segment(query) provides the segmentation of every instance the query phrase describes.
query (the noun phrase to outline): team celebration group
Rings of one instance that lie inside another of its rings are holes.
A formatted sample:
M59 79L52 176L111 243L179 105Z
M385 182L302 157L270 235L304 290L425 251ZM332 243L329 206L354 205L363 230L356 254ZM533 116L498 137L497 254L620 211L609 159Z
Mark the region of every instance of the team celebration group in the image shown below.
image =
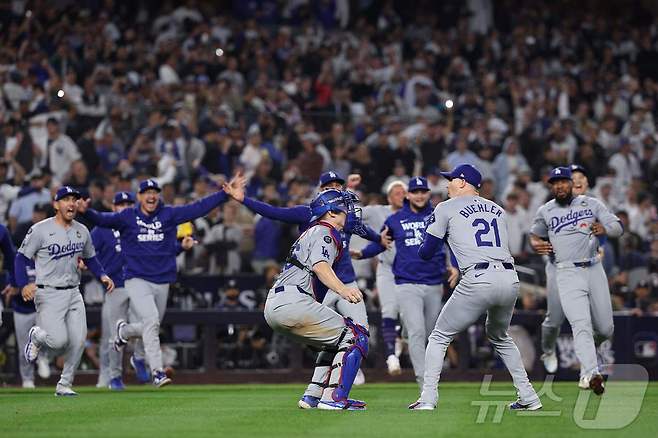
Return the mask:
M509 228L505 208L478 195L483 180L480 171L471 164L460 164L441 175L448 180L448 199L433 207L426 177L410 177L408 184L396 180L387 187L388 205L360 206L355 188L361 181L359 174L344 178L333 170L320 175L317 191L308 205L281 208L245 196L246 178L239 173L216 192L186 205L166 206L160 196L161 189L156 179L141 180L137 193L117 192L112 213L101 213L89 207L90 202L71 186L60 186L53 199L54 216L32 225L17 252L6 238L2 246L11 283L3 292L37 308L34 316L14 324L22 351L21 368L31 367L42 355L63 355L65 361L55 394L59 396L77 396L72 383L83 352L87 332L86 311L79 287L82 270L87 269L104 285L103 330L109 361L109 388L123 390L123 349L130 341L135 343L130 361L139 380L160 388L173 382L164 369L159 336L170 284L176 280L176 255L195 246L193 237L177 238L177 226L203 216L231 198L263 217L299 225L300 233L267 297L263 314L271 329L317 351L316 368L298 404L301 409L366 410L366 402L349 397L363 359L368 355L370 332L362 293L357 286L352 260L378 257L376 281L382 307L381 331L390 374L401 372L395 348L397 318L405 328L411 362L421 395L408 408L414 411L437 408L439 379L447 349L454 337L486 314L486 336L510 373L519 398L508 406L514 410L536 410L543 407L523 365L520 352L508 332L520 285L508 239L516 230ZM586 171L578 165L554 168L548 177L553 197L537 210L531 228L530 245L546 259L548 309L542 328L542 359L548 372L557 371L555 341L565 317L572 329L576 354L581 365L579 387L603 394L605 380L600 372L596 347L613 335L612 307L600 248L607 237L618 237L624 232L620 220L595 198L589 195ZM371 242L361 250L349 250L352 234ZM91 232L75 219L78 214L95 226ZM444 282L455 290L443 304Z

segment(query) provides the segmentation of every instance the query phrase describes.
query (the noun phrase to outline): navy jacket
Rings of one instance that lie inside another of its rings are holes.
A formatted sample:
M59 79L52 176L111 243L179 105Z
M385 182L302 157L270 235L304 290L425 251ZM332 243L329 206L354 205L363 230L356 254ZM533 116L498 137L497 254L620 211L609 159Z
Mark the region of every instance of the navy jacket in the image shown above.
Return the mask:
M176 257L178 249L176 235L178 225L208 214L214 208L227 201L228 197L224 191L220 191L187 205L173 207L160 203L154 213L146 216L140 209L139 202L132 208L127 208L118 213L100 213L92 209L88 209L83 216L95 225L118 230L121 235L121 245L125 261L125 279L140 278L153 283L160 284L173 283L176 279Z
M389 228L389 232L396 245L396 254L393 265L393 271L395 278L396 284L418 284L433 285L442 284L446 270L446 263L444 247L439 248L429 260L423 260L418 254L418 250L423 241L426 225L425 218L432 214L433 209L430 203L422 210L416 213L412 211L409 202L405 200L403 208L386 219L384 226ZM386 249L379 244L372 243L362 250L363 258L371 258Z
M123 288L125 283L124 268L125 262L122 251L120 235L119 231L107 228L99 227L95 227L91 233L92 241L97 253L97 257L99 261L104 268L106 273L112 280L117 288Z

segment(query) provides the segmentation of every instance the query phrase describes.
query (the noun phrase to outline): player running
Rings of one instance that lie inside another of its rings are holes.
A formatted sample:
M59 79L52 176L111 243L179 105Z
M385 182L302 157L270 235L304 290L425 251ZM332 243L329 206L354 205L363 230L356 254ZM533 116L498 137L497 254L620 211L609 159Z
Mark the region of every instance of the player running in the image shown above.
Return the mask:
M466 164L457 166L452 172L441 172L449 180L448 193L450 199L439 204L435 209L418 253L421 258L428 260L441 248L446 240L458 263L462 278L443 308L428 341L425 359L426 364L423 388L419 399L408 407L413 410L435 410L438 400L438 384L447 347L457 334L476 322L482 313L487 313L486 330L488 338L510 373L519 398L508 406L514 410L539 410L542 405L527 376L518 348L507 332L519 292L519 281L508 246L508 234L506 214L503 208L494 203L479 196L478 192L481 182L481 174L475 167Z
M548 373L553 373L557 372L558 366L558 359L556 353L556 342L560 332L560 329L565 319L557 288L555 271L556 272L554 256L543 256L545 260L547 311L541 329L541 345L543 354L541 356L542 363ZM573 184L572 194L575 196L588 194L589 190L589 181L585 170L582 166L573 164L571 167L571 172ZM581 369L581 377L579 381L579 386L582 389L589 389L589 381L583 369Z
M349 393L362 360L367 356L369 333L364 326L342 316L316 300L313 283L317 279L349 303L357 304L363 300L359 289L343 283L331 267L343 251L341 229L348 233L360 223L352 205L352 193L331 189L319 193L310 205L311 212L310 225L295 242L285 265L278 279L269 292L264 311L266 321L272 329L309 346L322 349L322 355L330 359L330 370L321 384L323 388L317 408L331 410L366 410L366 403L349 399Z
M252 211L262 216L288 223L299 225L301 231L306 230L312 223L313 214L312 208L307 205L301 205L289 208L277 207L244 196L244 189L236 186L227 187L227 193ZM379 234L359 221L359 223L348 227L340 232L342 246L346 250L341 252L335 261L333 268L339 279L350 287L357 288L355 275L348 249L352 234L357 234L368 240L380 242L385 245L389 244L388 238ZM341 315L368 329L367 313L364 302L352 303L341 298L340 294L320 284L315 292L316 297L324 305L334 310ZM310 409L315 408L326 386L327 377L330 371L333 355L320 352L316 361L316 365L311 382L297 405L303 409ZM319 188L320 192L332 189L342 191L345 181L337 172L329 171L321 175L319 182Z
M81 204L80 212L92 223L98 226L115 229L120 233L122 249L125 259L125 287L137 320L129 324L122 320L117 323L115 345L119 350L133 337L142 337L145 353L152 371L153 386L162 387L171 383L171 379L164 373L159 338L159 328L166 309L169 287L176 279L177 226L207 214L221 204L227 201L228 197L223 189L188 205L174 207L163 204L160 198L160 188L155 180L149 179L139 183L138 204L132 208L128 208L116 213L100 213L88 207L90 199ZM239 175L228 184L244 184L244 179Z
M571 170L567 167L558 167L552 170L549 180L555 198L538 209L531 230L530 242L536 252L543 255L553 255L555 259L557 289L564 313L572 328L575 352L581 364L581 382L589 380L589 386L598 396L604 392L604 380L599 372L594 339L594 331L604 339L612 339L614 328L612 307L607 279L598 255L599 243L599 236L619 237L623 232L621 221L599 201L586 195L574 196Z
M64 350L64 366L55 392L56 396L77 396L72 387L74 376L83 352L87 333L86 312L83 300L79 290L80 274L78 267L78 257L82 258L87 266L105 286L108 293L112 292L114 285L110 277L106 275L96 256L89 232L85 226L74 220L81 195L71 187L65 186L57 190L53 204L56 213L55 217L46 219L33 225L28 232L17 254L15 264L16 285L21 288L23 298L28 301L34 299L37 311L37 325L31 328L28 335L28 342L24 351L26 360L31 364L35 361L42 346L54 351ZM36 282L28 284L27 265L31 258L35 258Z

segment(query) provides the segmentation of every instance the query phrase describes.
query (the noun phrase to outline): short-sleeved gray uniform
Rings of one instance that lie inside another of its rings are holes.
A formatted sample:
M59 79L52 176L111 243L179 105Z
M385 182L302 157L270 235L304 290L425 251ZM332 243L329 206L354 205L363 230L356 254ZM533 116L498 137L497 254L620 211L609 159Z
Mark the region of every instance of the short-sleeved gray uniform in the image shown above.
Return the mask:
M48 218L32 226L18 251L26 257L35 261L37 291L34 299L37 312L37 328L32 339L38 347L46 347L56 353L64 349L65 361L59 384L70 387L83 352L87 332L86 313L84 303L79 290L80 276L78 268L78 258L92 258L95 253L89 232L85 226L74 220L68 229L57 223L54 218Z
M313 276L311 269L316 264L322 262L333 264L338 255L338 248L328 228L322 225L315 225L304 232L296 241L293 248L292 255L309 269L301 269L289 263L284 268L276 282L268 294L264 312L265 319L272 329L296 340L301 343L319 348L336 346L345 326L344 318L336 312L317 302L313 294L313 288L312 284Z
M395 245L391 245L387 250L378 255L378 261L376 275L376 284L381 308L382 318L398 319L399 309L395 291L396 289L395 280L392 267L396 252ZM362 218L364 223L375 230L381 230L387 218L393 213L393 208L389 205L362 206Z
M564 313L572 327L575 352L580 362L583 375L598 372L598 368L594 338L594 329L603 338L611 338L614 330L611 302L607 278L597 255L599 244L598 238L591 232L591 225L598 221L605 227L608 235L615 238L623 233L620 220L596 199L582 194L573 198L569 204L564 206L559 204L553 199L538 209L531 228L531 233L539 237L548 239L552 245L555 259L557 288Z
M435 208L433 222L427 227L427 233L441 239L446 239L457 261L463 277L444 306L429 337L426 350L424 383L420 401L436 405L438 398L438 384L447 347L456 334L464 330L476 321L482 313L487 313L486 328L488 338L510 372L521 401L526 404L535 402L538 397L529 381L518 349L507 332L519 290L519 281L508 246L508 234L506 214L499 205L478 196L461 196L441 203Z

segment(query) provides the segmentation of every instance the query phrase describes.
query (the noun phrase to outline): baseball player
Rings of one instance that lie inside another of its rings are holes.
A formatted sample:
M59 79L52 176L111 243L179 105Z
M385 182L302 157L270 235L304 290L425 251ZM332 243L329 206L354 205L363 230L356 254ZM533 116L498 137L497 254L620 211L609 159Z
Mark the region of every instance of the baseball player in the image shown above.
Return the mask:
M110 336L111 328L116 326L119 320L129 320L129 314L132 321L136 318L134 311L129 313L130 307L130 301L124 285L125 281L124 274L125 260L122 254L120 232L116 230L102 227L95 227L91 234L92 240L100 261L106 268L115 285L114 292L105 296L102 311L102 322L101 353L105 348L108 361L105 365L101 359L101 376L104 372L103 368L108 367L108 389L119 391L125 388L122 378L122 353L110 347ZM150 381L150 376L143 359L143 342L139 338L135 350L129 361L136 372L136 377L141 384ZM129 192L117 192L113 200L113 212L120 212L127 208L133 207L135 202L134 195ZM195 241L191 236L182 241L177 241L177 254L184 250L190 249Z
M135 207L112 213L100 213L88 207L90 200L86 200L81 203L80 212L93 224L119 231L121 238L121 246L125 261L125 287L137 320L129 324L120 319L116 324L115 348L120 351L132 337L142 337L145 353L152 371L153 385L160 388L173 382L166 375L163 368L159 336L159 327L165 311L170 283L176 280L176 237L177 225L184 223L206 214L228 199L226 193L221 190L188 205L175 207L164 205L160 199L160 188L155 180L147 179L139 184L138 203ZM244 183L242 176L237 176L229 184Z
M463 164L458 166L451 172L442 172L443 176L449 180L448 189L449 200L441 203L435 208L418 254L425 260L431 259L446 239L462 273L461 280L444 306L428 341L425 360L426 366L423 386L420 398L408 408L414 410L435 410L438 400L438 384L447 347L456 335L478 320L482 313L487 313L486 328L488 338L510 373L519 398L508 406L514 410L539 410L542 405L528 378L518 349L507 332L519 291L519 281L508 246L508 232L505 212L502 207L477 195L482 179L479 171L471 165Z
M542 350L541 360L547 372L552 373L557 372L558 366L558 361L555 349L560 330L565 318L558 294L555 274L556 270L554 257L552 256L544 256L545 260L547 312L541 328ZM575 196L588 194L589 188L589 183L585 169L581 166L575 164L571 166L571 172L573 184L572 194ZM581 378L578 385L583 389L589 389L589 381L584 369L581 369Z
M395 344L397 336L396 327L398 323L399 308L395 291L395 280L392 267L396 252L394 245L390 245L387 250L379 254L376 272L376 285L380 302L382 319L380 327L384 344L387 368L390 375L401 375L401 369L399 359L395 353ZM386 219L394 213L402 209L407 192L407 185L400 181L393 181L387 188L387 195L388 205L371 205L362 207L362 222L374 229L383 229Z
M109 347L111 328L116 326L118 319L128 320L129 301L128 294L124 286L125 281L124 274L125 261L122 252L120 232L114 229L99 227L95 227L90 234L100 262L106 269L115 286L114 293L105 295L102 309L101 354L105 349L109 362L109 389L114 390L124 390L124 385L122 379L122 353ZM135 201L132 192L119 192L114 195L112 211L117 213L133 206ZM101 374L103 374L103 361L101 360Z
M331 410L365 410L366 404L361 401L349 399L349 393L362 360L367 356L369 333L365 327L340 315L316 300L314 280L318 280L348 302L355 304L363 301L360 289L344 284L331 267L343 250L341 230L349 232L351 227L357 226L359 221L352 205L352 193L331 189L320 192L311 203L311 225L300 236L294 244L283 270L268 295L264 311L265 319L272 329L300 342L322 350L321 355L331 356L331 365L325 382L321 382L323 388L317 408Z
M624 231L618 218L614 215L597 199L584 195L573 196L572 192L573 186L571 171L569 167L559 167L552 170L549 180L555 198L540 207L535 216L531 230L530 243L536 252L543 255L553 255L555 259L557 289L564 313L572 328L575 352L581 364L581 380L583 384L588 380L589 386L598 396L604 392L604 379L599 373L594 338L594 331L603 338L608 339L612 337L614 328L611 302L607 279L598 255L599 241L598 236L619 237Z
M112 292L114 285L110 277L106 275L101 264L97 260L89 232L86 227L74 220L77 210L77 205L81 196L79 192L67 185L57 189L53 204L56 213L54 217L38 222L31 227L22 243L15 260L16 285L21 288L23 298L28 301L34 299L37 312L37 324L29 330L27 343L24 352L26 360L30 363L34 363L41 348L46 347L52 351L64 350L64 366L55 392L56 396L74 396L78 394L72 390L74 375L82 355L87 332L86 312L83 300L79 290L80 274L78 267L78 257L82 258L87 266L105 286L108 293ZM26 268L29 260L35 258L36 279L35 283L29 283Z
M306 230L312 223L313 212L309 205L301 205L288 208L276 207L244 196L244 190L237 188L233 190L229 188L228 194L243 204L252 211L268 218L299 225L301 231ZM368 325L366 308L364 302L352 303L341 298L339 294L332 290L327 290L321 283L316 292L316 297L326 306L367 329ZM318 356L312 380L298 404L301 409L311 409L316 407L326 386L328 376L333 356L321 352ZM350 287L356 288L356 276L351 261L347 248L336 259L333 268L339 279ZM352 233L357 234L369 240L388 244L388 240L370 228L363 226L360 222L355 226L341 231L342 241L342 247L348 248ZM345 181L337 172L329 171L321 175L319 182L320 192L331 189L342 190Z
M430 193L427 181L424 177L412 177L409 182L407 197L401 210L388 217L384 224L395 243L396 252L393 264L396 297L399 304L402 323L407 332L409 353L417 381L422 388L425 364L425 352L426 340L435 323L441 309L443 292L443 282L446 269L446 259L444 251L440 249L428 260L421 259L418 255L418 248L421 244L426 225L425 219L431 215ZM378 243L372 243L361 251L356 251L352 253L355 258L371 258L386 249Z

